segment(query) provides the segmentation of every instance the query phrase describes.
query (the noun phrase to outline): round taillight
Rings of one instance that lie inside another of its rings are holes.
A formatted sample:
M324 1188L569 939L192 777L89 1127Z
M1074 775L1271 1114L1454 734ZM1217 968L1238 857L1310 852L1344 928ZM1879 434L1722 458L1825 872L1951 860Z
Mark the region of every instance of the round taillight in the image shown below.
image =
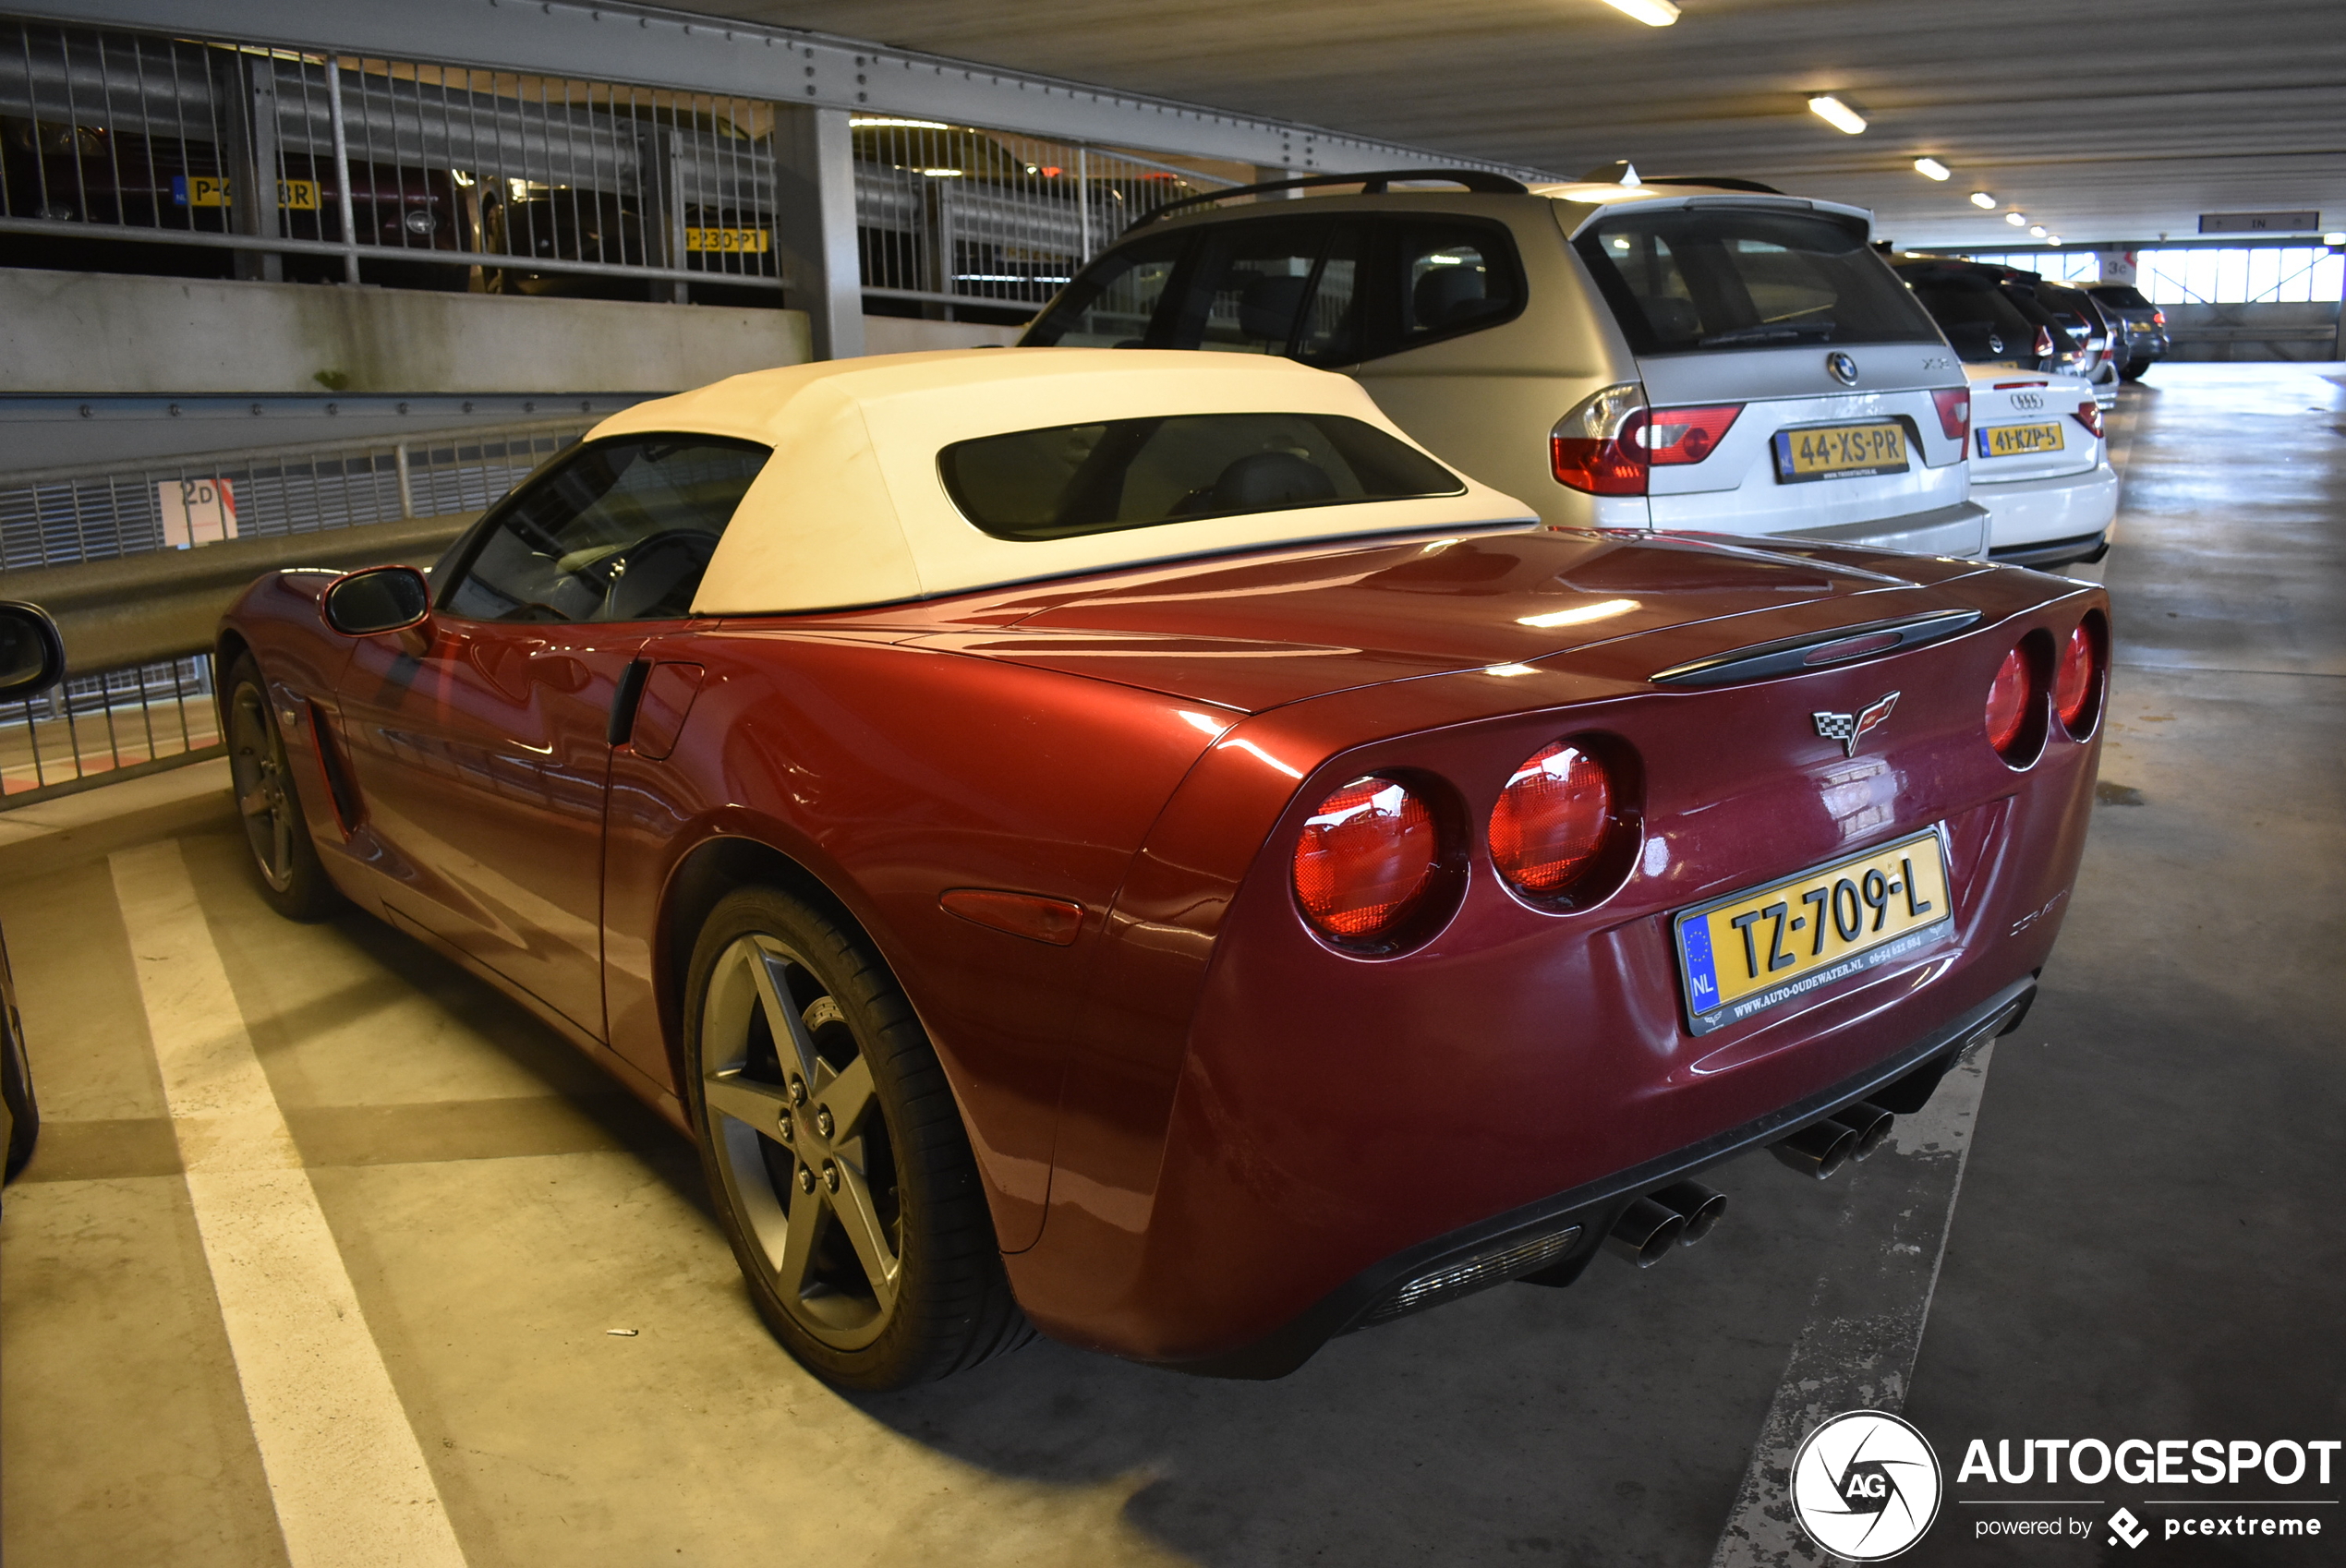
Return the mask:
M1540 896L1557 894L1586 871L1600 853L1614 817L1614 784L1602 763L1586 750L1560 741L1544 747L1519 765L1502 791L1490 819L1489 844L1493 862L1503 876L1520 892Z
M1992 747L2009 759L2026 725L2030 681L2026 659L2019 645L2011 649L1990 685L1986 706L1986 733Z
M1323 799L1304 825L1293 853L1292 882L1297 902L1312 927L1343 945L1373 943L1399 926L1429 887L1440 855L1440 834L1427 802L1398 782L1380 776L1352 780Z
M2062 650L2054 687L2054 707L2064 727L2074 734L2080 732L2090 714L2095 692L2098 658L2093 638L2088 627L2082 622L2070 633Z

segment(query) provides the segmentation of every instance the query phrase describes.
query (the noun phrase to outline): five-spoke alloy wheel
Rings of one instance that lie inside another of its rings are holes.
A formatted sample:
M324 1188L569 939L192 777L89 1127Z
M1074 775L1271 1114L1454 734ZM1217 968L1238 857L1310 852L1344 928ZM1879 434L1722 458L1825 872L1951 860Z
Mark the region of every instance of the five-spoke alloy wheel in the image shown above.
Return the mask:
M266 686L256 662L248 653L230 667L224 706L233 789L264 898L282 914L299 920L313 920L332 911L341 902L320 862L290 771L281 727L270 707Z
M933 1048L887 968L852 923L775 889L750 887L729 896L713 910L695 947L687 995L690 1104L713 1194L761 1317L798 1358L836 1386L867 1391L893 1388L945 1375L1022 1342L1029 1332L1011 1300L962 1127Z

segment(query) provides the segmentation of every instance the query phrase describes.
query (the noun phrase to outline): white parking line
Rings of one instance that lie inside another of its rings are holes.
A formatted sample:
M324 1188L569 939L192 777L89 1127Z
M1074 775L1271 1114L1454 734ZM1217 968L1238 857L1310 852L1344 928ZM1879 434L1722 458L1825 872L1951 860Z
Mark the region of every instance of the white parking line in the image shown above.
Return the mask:
M1794 1345L1711 1563L1712 1568L1781 1568L1830 1562L1792 1517L1788 1498L1790 1465L1800 1441L1819 1422L1847 1410L1868 1408L1897 1414L1904 1406L1935 1288L1992 1050L1992 1043L1950 1072L1923 1112L1900 1117L1893 1143L1867 1164L1844 1203L1844 1234L1872 1236L1879 1248L1865 1259L1837 1267L1819 1281L1804 1330Z
M199 1231L282 1534L293 1568L464 1568L464 1556L248 1031L175 840L115 853L109 862Z

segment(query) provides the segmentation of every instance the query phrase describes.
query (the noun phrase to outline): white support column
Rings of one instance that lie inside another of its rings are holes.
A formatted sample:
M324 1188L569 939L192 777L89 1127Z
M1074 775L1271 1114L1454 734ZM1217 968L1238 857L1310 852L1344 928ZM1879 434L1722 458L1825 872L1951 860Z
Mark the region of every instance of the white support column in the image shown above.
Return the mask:
M853 151L848 110L784 103L777 105L774 134L777 187L777 239L789 284L788 302L809 314L814 354L817 360L854 356L865 353Z

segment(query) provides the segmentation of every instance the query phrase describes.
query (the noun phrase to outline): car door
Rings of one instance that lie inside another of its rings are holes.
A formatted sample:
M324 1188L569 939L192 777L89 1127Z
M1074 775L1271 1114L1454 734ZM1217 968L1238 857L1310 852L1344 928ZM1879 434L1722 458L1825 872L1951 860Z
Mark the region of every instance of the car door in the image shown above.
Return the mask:
M606 1037L601 989L600 870L614 705L635 701L644 680L636 656L650 636L685 617L715 543L769 452L764 445L698 435L635 435L586 444L530 480L478 525L435 585L435 609L420 628L361 640L338 690L363 813L390 862L386 908L521 987L591 1037Z

